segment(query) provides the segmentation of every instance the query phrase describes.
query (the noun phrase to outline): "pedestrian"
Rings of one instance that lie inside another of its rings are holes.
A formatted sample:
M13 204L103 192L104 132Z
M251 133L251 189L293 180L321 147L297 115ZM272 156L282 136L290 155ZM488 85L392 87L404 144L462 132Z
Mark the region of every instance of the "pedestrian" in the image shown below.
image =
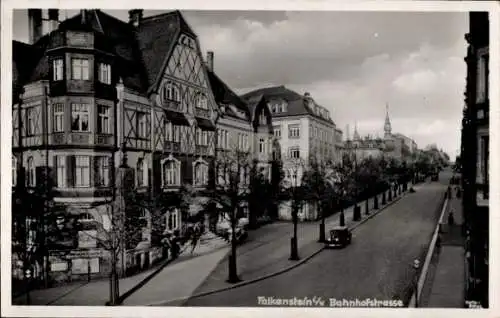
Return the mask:
M199 223L196 223L194 226L192 233L191 240L191 253L192 255L198 243L201 233Z
M454 225L454 219L453 210L451 210L448 215L448 224L450 225Z

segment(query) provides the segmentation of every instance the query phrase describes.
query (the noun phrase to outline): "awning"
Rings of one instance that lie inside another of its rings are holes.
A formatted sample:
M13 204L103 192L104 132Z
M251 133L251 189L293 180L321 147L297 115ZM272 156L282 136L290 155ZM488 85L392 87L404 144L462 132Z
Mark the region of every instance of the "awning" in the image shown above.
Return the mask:
M207 119L195 117L199 128L203 129L201 130L211 131L215 131L215 126L211 121Z
M190 126L188 121L184 115L184 114L177 112L165 110L165 113L167 118L172 124L177 125L186 126Z

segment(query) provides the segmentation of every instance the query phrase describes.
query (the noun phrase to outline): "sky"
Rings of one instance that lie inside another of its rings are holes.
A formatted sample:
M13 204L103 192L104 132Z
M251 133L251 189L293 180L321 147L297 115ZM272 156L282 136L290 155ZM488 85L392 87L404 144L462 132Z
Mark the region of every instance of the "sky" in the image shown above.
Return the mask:
M181 11L188 23L198 35L202 52L214 51L214 70L236 92L241 94L257 88L279 85L283 85L301 94L309 92L317 103L329 109L333 120L339 128L352 137L355 125L361 135L383 136L383 127L387 104L391 120L393 133L401 133L415 140L420 148L434 143L448 153L453 160L458 153L460 141L460 131L465 85L466 66L463 59L466 53L464 35L468 30L468 13L452 12L402 12L266 11ZM15 10L13 39L26 42L28 38L27 10ZM103 10L110 14L127 22L128 16L127 10ZM74 10L60 10L60 20L78 13ZM144 17L164 12L144 10Z

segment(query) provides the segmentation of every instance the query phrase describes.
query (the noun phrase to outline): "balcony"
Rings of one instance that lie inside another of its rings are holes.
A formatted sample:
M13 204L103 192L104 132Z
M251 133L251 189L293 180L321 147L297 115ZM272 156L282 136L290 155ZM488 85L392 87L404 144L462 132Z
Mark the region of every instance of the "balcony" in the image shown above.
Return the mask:
M53 133L51 136L51 141L50 139L51 144L56 145L60 145L67 144L67 140L66 135L63 131L62 133Z
M197 155L200 155L205 156L210 155L209 152L209 148L208 146L200 145L196 145L196 151Z
M90 145L91 142L90 133L79 133L73 132L69 134L69 143L75 145Z

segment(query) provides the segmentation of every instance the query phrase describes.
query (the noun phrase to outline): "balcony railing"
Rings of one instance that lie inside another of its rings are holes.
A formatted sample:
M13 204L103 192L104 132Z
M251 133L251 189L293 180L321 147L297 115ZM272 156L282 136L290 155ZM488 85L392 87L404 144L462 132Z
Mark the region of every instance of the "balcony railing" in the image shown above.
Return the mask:
M196 107L195 110L195 115L199 117L210 118L210 114L209 110L201 108Z
M90 134L88 133L78 133L72 132L74 133L70 133L70 143L73 144L87 145L90 144Z
M51 141L52 144L57 145L66 144L67 142L66 134L64 132L62 133L53 133L51 137L52 140Z
M167 100L162 104L167 108L171 110L180 111L181 111L181 106L180 102L171 100Z
M168 151L179 152L181 149L181 144L180 142L170 141L165 141L164 144L164 151Z

